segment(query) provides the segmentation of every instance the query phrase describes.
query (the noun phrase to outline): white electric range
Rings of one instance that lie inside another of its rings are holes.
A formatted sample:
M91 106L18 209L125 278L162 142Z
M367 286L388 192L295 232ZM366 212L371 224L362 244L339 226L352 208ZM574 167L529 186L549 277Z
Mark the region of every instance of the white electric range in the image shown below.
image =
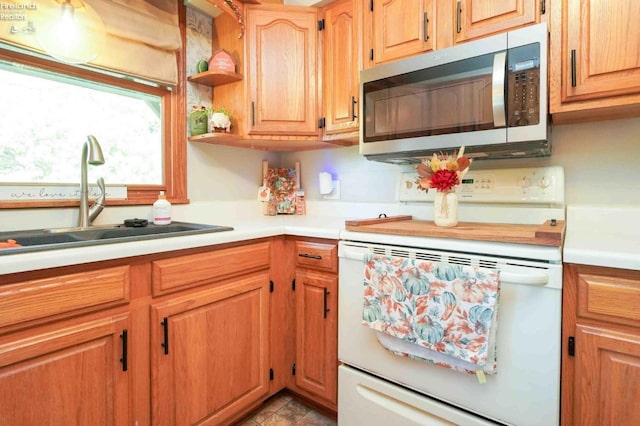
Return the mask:
M342 231L340 245L338 355L342 364L339 368L338 421L340 425L474 425L501 424L531 426L559 424L562 275L562 248L527 244ZM363 291L363 274L365 257L376 254L498 269L500 276L500 287L497 334L497 374L480 383L477 377L414 359L398 356L383 347L376 331L362 325ZM469 171L463 184L457 188L460 200L459 215L461 221L504 223L541 224L550 219L565 220L564 175L562 167ZM401 179L400 201L431 200L433 195L420 193L411 186L415 176L408 174Z

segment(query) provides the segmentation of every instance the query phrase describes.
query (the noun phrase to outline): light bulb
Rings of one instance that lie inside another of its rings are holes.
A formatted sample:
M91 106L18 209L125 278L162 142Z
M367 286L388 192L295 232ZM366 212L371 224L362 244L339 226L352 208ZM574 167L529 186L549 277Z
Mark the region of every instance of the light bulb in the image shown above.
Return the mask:
M103 22L94 10L87 3L80 3L75 9L69 0L61 5L54 1L50 1L46 3L51 13L43 13L36 28L37 38L44 50L53 57L67 63L85 63L97 57L105 42L106 32Z

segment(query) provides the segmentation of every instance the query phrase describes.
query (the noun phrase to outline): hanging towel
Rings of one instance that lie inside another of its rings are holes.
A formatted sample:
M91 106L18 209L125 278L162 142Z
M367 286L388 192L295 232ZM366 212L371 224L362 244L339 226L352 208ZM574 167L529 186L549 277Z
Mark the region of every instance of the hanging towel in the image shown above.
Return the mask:
M378 331L378 339L383 346L398 355L422 360L459 371L477 374L481 372L494 375L497 370L495 343L499 289L499 272L493 269L380 255L373 255L365 260L364 279L363 324Z

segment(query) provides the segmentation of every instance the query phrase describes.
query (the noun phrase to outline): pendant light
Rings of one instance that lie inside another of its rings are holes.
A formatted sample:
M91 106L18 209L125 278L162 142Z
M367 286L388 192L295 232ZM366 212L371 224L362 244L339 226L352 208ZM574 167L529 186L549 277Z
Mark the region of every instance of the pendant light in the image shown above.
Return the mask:
M80 0L65 0L61 2L54 0L48 0L46 6L47 13L42 13L36 28L36 34L39 42L45 52L57 59L64 62L76 64L89 62L98 56L105 43L106 33L104 23L92 7Z

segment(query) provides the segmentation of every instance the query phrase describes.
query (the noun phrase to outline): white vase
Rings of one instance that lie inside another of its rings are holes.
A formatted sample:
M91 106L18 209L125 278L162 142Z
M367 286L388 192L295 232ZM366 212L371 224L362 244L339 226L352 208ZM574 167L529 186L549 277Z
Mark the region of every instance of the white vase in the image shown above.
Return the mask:
M435 193L434 206L434 221L435 225L445 227L452 227L457 225L458 221L458 202L457 195L454 191L438 192Z

